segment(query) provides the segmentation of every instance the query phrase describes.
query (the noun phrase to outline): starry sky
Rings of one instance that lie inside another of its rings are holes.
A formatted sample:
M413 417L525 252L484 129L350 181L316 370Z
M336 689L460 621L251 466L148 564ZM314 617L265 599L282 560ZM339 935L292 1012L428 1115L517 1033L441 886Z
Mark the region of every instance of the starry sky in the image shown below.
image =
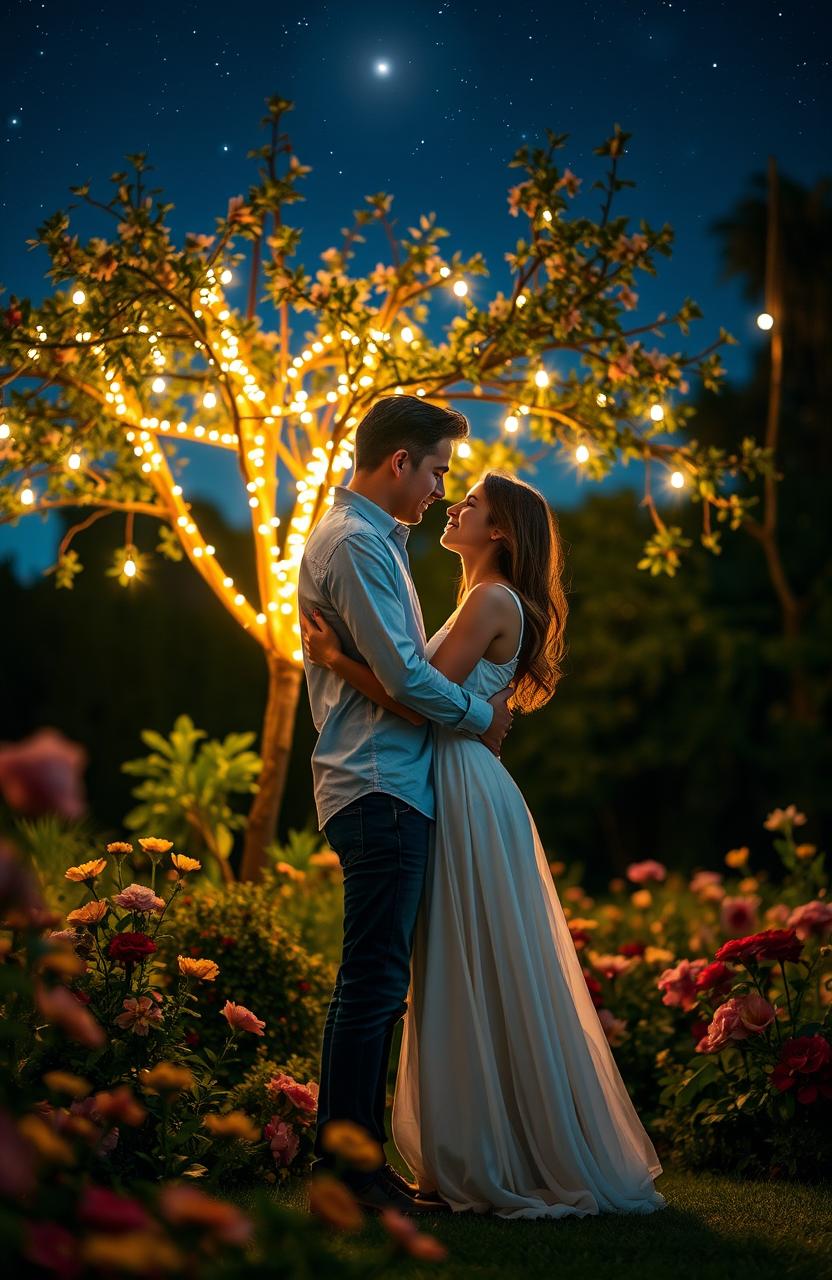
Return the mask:
M724 324L741 342L724 356L730 378L743 378L753 348L763 340L736 282L722 281L712 222L729 211L773 153L784 175L811 185L828 169L825 122L832 118L830 83L830 10L825 0L676 0L467 4L452 0L399 0L393 3L271 3L79 4L69 0L12 0L3 26L7 53L0 89L0 282L17 295L44 296L46 251L27 252L25 241L48 215L70 202L68 187L91 178L102 193L127 152L147 151L155 182L177 206L168 219L176 240L187 231L211 233L230 196L245 192L254 172L246 152L266 139L258 127L267 95L281 94L297 104L288 122L297 155L314 168L294 220L305 228L300 258L313 268L368 192L393 192L401 230L430 209L451 233L443 251L484 252L492 271L487 294L507 284L503 255L523 229L508 213L505 188L518 177L505 166L518 145L542 141L545 126L571 135L558 160L585 180L573 209L597 217L600 195L590 190L602 162L591 153L617 122L633 135L621 174L638 184L620 195L618 211L676 228L673 259L660 259L657 279L642 278L635 325L693 295L706 313L691 331L690 349L704 347ZM0 557L12 556L18 572L29 577L53 559L54 529L29 516L15 530L0 527ZM214 499L234 522L247 521L245 502L231 495L226 473L202 449L187 470L192 494ZM538 480L561 505L581 497L573 475L550 468ZM83 235L103 230L86 213L76 224ZM382 242L367 248L369 266L386 256ZM678 331L667 332L667 349L680 346Z

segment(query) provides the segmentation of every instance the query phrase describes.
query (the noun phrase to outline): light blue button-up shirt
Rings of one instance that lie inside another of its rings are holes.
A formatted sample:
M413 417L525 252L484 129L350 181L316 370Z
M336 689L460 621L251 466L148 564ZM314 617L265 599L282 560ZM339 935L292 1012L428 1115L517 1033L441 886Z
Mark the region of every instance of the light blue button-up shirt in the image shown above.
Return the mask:
M338 485L333 505L309 536L299 571L299 604L306 614L317 608L338 633L345 653L368 663L389 695L434 722L478 736L490 726L492 706L446 678L425 659L425 634L420 605L410 571L406 547L409 529L367 497ZM435 813L432 773L432 739L430 723L415 725L373 703L331 671L304 661L313 720L319 735L312 757L315 796L320 828L343 807L371 791L395 795L432 819Z

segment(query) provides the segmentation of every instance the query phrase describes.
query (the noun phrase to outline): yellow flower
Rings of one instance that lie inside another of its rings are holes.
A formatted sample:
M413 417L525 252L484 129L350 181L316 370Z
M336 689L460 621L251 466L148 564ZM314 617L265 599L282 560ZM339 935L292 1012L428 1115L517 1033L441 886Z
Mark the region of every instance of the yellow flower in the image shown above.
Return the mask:
M646 964L660 964L667 965L671 964L674 958L674 953L667 949L649 945L645 949L642 958Z
M204 1116L203 1125L214 1137L224 1137L235 1138L248 1142L257 1142L261 1140L262 1135L259 1128L248 1115L241 1111L234 1111L224 1114L211 1114Z
M309 1190L309 1211L321 1219L330 1227L345 1232L356 1232L361 1230L364 1224L362 1212L352 1193L341 1181L331 1175L321 1174L312 1179Z
M663 1066L667 1061L670 1055L670 1050L665 1048L657 1052L655 1059L655 1065L659 1067Z
M186 1067L167 1061L162 1061L151 1069L144 1069L139 1072L139 1080L145 1091L158 1094L177 1093L192 1088L194 1081L191 1071Z
M178 960L178 967L181 975L187 977L193 977L203 981L214 981L220 972L218 965L213 960L186 957L179 955Z
M344 1120L332 1120L322 1130L321 1141L324 1150L341 1157L348 1163L360 1170L369 1172L381 1166L384 1162L384 1155L380 1144L362 1127L350 1121Z
M88 1237L82 1242L82 1257L90 1267L105 1271L124 1271L143 1275L158 1270L170 1272L180 1271L184 1266L186 1259L165 1236L150 1230L143 1231L139 1230L112 1234L95 1234Z
M621 908L615 904L610 903L603 905L600 909L601 913L608 921L615 922L620 922L623 918L624 914Z
M48 952L44 953L37 965L37 972L49 972L63 979L70 979L78 976L86 971L86 962L69 947L57 947Z
M805 843L797 845L795 850L797 857L803 860L807 860L813 858L817 852L817 846L809 843Z
M132 853L133 847L130 843L124 842L112 842L106 845L106 852L110 854L121 855Z
M756 877L750 876L742 879L739 883L739 888L741 892L750 894L755 892L759 888L759 883Z
M139 843L143 850L150 854L156 853L161 854L169 851L173 846L173 842L168 840L153 837L139 838Z
M73 1165L75 1158L71 1147L41 1116L30 1113L22 1117L18 1124L19 1132L36 1150L43 1159L54 1164Z
M742 869L747 863L750 855L750 851L748 847L743 846L729 851L725 856L725 862L727 866L733 869Z
M631 894L631 902L637 909L642 910L648 908L652 902L652 895L650 891L646 889L640 889Z
M570 930L574 929L591 930L598 928L598 921L590 918L578 917L574 917L569 920L569 926Z
M192 872L196 872L202 869L202 864L197 860L182 854L172 853L171 860L177 871L182 875Z
M72 1073L60 1070L53 1070L44 1074L43 1079L48 1088L54 1092L65 1094L75 1099L80 1099L85 1097L91 1092L92 1086L86 1079Z
M275 871L291 880L302 881L306 879L306 872L299 868L294 867L293 865L284 861L278 861L275 865Z
M308 865L324 869L340 869L341 865L339 857L333 850L327 849L310 855Z
M71 867L66 871L65 876L68 880L79 883L96 878L99 875L106 869L107 864L105 859L101 858L80 864L81 865Z

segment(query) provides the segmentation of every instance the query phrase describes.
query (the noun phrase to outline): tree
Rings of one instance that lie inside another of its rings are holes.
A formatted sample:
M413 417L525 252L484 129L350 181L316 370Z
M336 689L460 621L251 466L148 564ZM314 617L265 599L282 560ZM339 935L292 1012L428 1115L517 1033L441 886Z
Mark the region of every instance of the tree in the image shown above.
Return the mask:
M133 538L136 515L160 522L158 552L174 560L186 555L226 609L263 649L270 676L261 747L263 767L248 823L241 874L256 877L279 811L300 684L301 654L295 599L298 567L307 535L332 501L332 487L351 465L354 429L372 402L384 394L414 393L435 402L477 400L504 405L506 442L467 441L459 450L458 484L494 460L519 467L523 459L511 443L522 421L544 444L564 448L598 479L618 460L645 462L645 502L655 525L640 565L655 573L675 573L688 539L663 521L651 492L651 467L664 469L702 505L704 543L719 548L711 515L736 527L752 502L731 485L737 474L750 478L769 469L768 455L749 437L734 451L668 439L686 428L691 374L715 390L723 373L717 349L733 339L725 332L696 355L647 350L642 338L674 323L686 335L700 308L687 298L675 314L627 329L624 315L636 306L635 272L656 273L656 257L671 255L672 227L628 229L628 219L611 214L615 194L632 183L617 175L630 136L619 128L594 151L607 162L598 221L568 214L582 180L554 162L567 137L547 131L545 148L520 148L511 163L526 175L509 193L509 211L527 219L528 232L507 255L512 289L479 306L468 280L487 273L482 255L442 257L438 244L447 235L431 213L399 236L387 193L369 195L339 247L327 249L314 279L296 259L301 233L285 217L308 170L293 154L281 122L292 104L276 97L268 102L268 143L250 154L259 162L258 180L244 197L233 197L213 236L189 234L177 250L163 221L173 207L147 186L145 155L128 156L132 171L111 175L115 193L101 202L85 183L73 195L114 224L112 237L81 240L70 232L70 211L53 214L30 243L48 249L55 292L39 306L12 296L0 334L0 382L9 400L0 434L0 521L62 506L92 510L62 538L54 570L57 586L69 587L82 566L72 542L77 533L111 512L125 513L125 537L110 571L125 586L141 578L149 562ZM182 444L198 444L233 455L248 498L257 587L255 603L242 593L198 528L180 480ZM233 313L223 289L245 256L234 247L239 239L253 242L247 313ZM392 260L363 275L349 273L357 248L373 226L385 234ZM448 288L462 309L438 338L429 330L431 301ZM267 331L256 312L261 269L278 328Z

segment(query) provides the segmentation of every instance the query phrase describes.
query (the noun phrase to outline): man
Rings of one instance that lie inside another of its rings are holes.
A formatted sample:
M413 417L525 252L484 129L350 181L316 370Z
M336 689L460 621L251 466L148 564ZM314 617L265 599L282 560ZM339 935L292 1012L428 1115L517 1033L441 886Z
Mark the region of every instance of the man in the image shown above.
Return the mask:
M424 880L434 808L431 724L415 725L371 702L327 669L304 663L313 717L319 735L312 758L318 820L344 871L344 937L342 959L325 1026L322 1048L316 1153L326 1160L321 1138L328 1121L348 1119L362 1126L384 1146L387 1070L394 1027L405 1013L413 933ZM485 702L445 678L424 659L425 631L406 552L409 525L418 524L429 505L442 498L455 440L468 436L465 416L405 395L380 399L357 427L354 473L347 487L336 487L334 505L310 535L300 568L299 601L306 616L318 609L339 634L345 652L368 663L391 698L433 721L478 736L496 753L512 719L506 705L510 689ZM434 1212L446 1206L423 1197L386 1163L377 1170L350 1178L359 1201L369 1208L393 1207L407 1213Z

